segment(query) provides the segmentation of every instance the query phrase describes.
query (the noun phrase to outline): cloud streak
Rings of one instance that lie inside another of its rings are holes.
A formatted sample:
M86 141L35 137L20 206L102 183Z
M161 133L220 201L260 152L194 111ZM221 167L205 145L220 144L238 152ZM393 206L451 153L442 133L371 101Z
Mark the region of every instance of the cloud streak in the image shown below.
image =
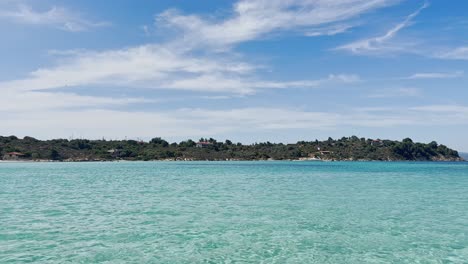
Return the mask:
M427 2L417 10L408 16L406 18L404 21L398 24L386 32L384 35L365 39L360 40L346 44L336 48L336 50L342 50L350 52L356 54L372 54L390 51L402 51L406 48L404 46L392 44L390 41L395 38L400 31L407 27L411 25L413 19L421 13L421 11L430 6Z
M435 57L441 58L441 59L460 60L468 60L468 46L463 46L454 49L450 51L444 52L436 55Z
M156 101L142 98L119 98L90 96L85 96L72 93L50 92L36 92L26 91L4 90L1 92L0 103L0 113L5 114L9 112L20 112L24 111L29 112L51 110L55 110L59 111L76 108L87 109L107 107L118 107L132 104L153 103Z
M87 138L101 138L104 132L107 138L123 138L130 135L135 137L150 138L156 135L171 139L204 136L208 135L217 136L225 136L246 131L263 133L293 129L298 130L331 130L368 127L373 128L383 128L417 126L422 127L435 124L439 126L468 124L468 107L457 105L429 105L409 108L389 106L383 111L379 109L375 110L351 109L344 111L326 112L308 111L291 108L280 108L258 107L212 110L196 108L186 108L167 111L153 112L149 111L135 112L112 110L73 110L57 111L47 110L31 111L25 110L11 111L4 115L0 115L0 122L9 124L0 128L0 134L13 134L25 136L32 132L29 128L34 127L34 136L41 138L54 138L75 135L80 135ZM126 125L121 126L123 119Z
M420 73L416 73L412 75L405 78L406 79L441 79L458 78L463 76L465 72L461 71L457 71L455 72L432 72Z
M224 20L207 19L194 15L184 15L175 9L168 10L156 16L156 24L160 26L171 30L178 29L184 37L184 45L197 46L209 46L222 49L243 42L264 38L271 34L290 31L299 31L308 36L331 35L342 33L353 26L348 20L370 11L399 2L394 0L337 0L333 1L321 0L290 0L286 1L280 0L271 0L267 1L261 0L245 0L237 3L233 6L232 16Z
M89 30L89 29L98 27L109 26L110 22L95 22L84 18L77 14L72 12L69 10L62 7L53 7L46 11L41 12L39 11L35 11L32 7L22 4L14 10L6 11L0 11L0 18L10 19L15 22L24 24L53 26L59 29L71 32L76 32Z
M420 89L416 88L408 87L404 87L402 88L384 89L376 91L375 92L368 95L369 98L384 98L403 97L417 97L421 95L421 93Z
M334 82L349 83L359 81L359 77L355 75L331 75L326 79L293 81L288 82L280 81L264 81L254 76L256 66L226 58L220 58L216 56L197 56L162 45L145 45L137 47L100 52L74 51L62 58L62 62L54 67L39 69L31 73L28 78L4 82L0 82L0 89L11 90L43 90L61 88L70 89L74 87L94 85L99 87L107 85L138 88L155 89L189 90L199 92L210 92L240 94L254 94L258 89L275 88L301 88L316 87L320 85Z

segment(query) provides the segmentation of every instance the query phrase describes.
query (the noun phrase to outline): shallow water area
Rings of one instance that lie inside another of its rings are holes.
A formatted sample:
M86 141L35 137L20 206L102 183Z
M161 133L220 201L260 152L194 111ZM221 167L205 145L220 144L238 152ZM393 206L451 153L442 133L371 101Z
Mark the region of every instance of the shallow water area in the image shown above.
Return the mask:
M0 263L260 263L465 263L468 258L468 163L391 162L135 162L111 163L0 163Z

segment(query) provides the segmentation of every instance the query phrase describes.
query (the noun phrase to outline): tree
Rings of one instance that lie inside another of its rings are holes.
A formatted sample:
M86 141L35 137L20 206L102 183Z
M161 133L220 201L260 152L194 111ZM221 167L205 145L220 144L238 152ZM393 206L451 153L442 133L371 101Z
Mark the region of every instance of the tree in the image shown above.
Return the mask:
M404 138L402 142L405 143L411 143L412 144L413 143L412 139L408 138L405 138L405 140Z
M193 140L189 139L190 140L180 142L179 145L179 147L184 148L190 147L194 147L196 144Z
M61 157L60 156L59 152L57 150L53 149L50 151L49 158L52 160L60 160Z
M164 147L168 147L169 145L169 143L165 140L159 137L157 137L152 139L151 139L150 143L156 145L160 145Z
M37 142L40 141L35 138L27 136L26 136L22 139L25 141L33 142Z

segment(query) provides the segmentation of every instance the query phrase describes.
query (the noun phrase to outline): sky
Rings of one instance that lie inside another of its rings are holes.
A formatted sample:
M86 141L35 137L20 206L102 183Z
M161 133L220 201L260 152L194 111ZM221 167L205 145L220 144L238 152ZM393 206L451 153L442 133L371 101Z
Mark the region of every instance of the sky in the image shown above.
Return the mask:
M248 143L268 141L289 143L351 136L400 140L407 137L420 142L436 141L461 151L468 151L468 22L468 1L368 0L201 0L197 1L167 0L102 0L0 0L0 135L32 136L41 139L61 138L118 139L148 139L162 137L170 141L210 137Z

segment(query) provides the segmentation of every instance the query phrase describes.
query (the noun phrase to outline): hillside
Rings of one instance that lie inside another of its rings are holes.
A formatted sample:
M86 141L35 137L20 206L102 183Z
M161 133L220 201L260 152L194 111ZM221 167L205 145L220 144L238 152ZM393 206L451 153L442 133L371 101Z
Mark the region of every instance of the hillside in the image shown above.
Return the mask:
M228 140L221 142L211 139L201 139L199 144L190 139L179 143L170 143L160 138L155 138L148 142L129 140L113 141L76 139L72 140L60 139L43 141L30 137L20 139L14 136L8 137L0 137L0 158L7 160L17 159L24 160L53 160L76 161L106 160L265 160L269 159L278 160L318 159L325 160L376 160L395 161L399 160L420 161L457 161L461 159L457 151L448 148L435 142L427 144L415 143L410 139L406 139L401 142L388 140L376 140L354 137L346 137L336 140L330 138L325 141L300 141L295 144L274 144L269 142L246 145L239 143L235 144Z

